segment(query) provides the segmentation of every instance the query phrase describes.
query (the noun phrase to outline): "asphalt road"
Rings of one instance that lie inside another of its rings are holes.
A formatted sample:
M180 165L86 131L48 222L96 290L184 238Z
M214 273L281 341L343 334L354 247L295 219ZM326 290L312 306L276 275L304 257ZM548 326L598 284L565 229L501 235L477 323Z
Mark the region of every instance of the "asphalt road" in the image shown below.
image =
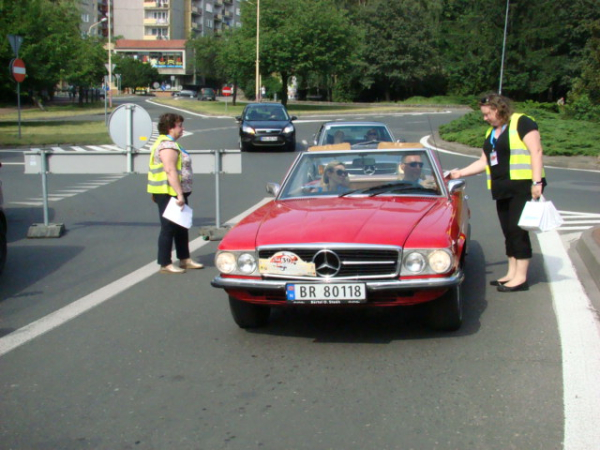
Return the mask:
M0 447L8 449L365 449L584 449L572 435L579 422L595 425L598 411L576 418L566 406L565 341L559 328L552 286L536 239L530 277L531 291L501 295L487 283L503 274L505 259L494 207L481 176L468 180L473 230L464 288L466 309L464 327L456 333L434 333L423 327L419 308L362 312L333 310L276 312L269 328L252 331L239 330L229 315L226 294L209 286L216 273L212 259L218 242L204 242L192 233L193 256L208 267L178 277L156 274L155 257L159 218L145 191L144 175L49 175L51 222L64 222L68 232L59 239L25 239L29 225L42 221L41 208L34 205L41 192L40 176L23 175L23 166L7 164L1 170L10 225L8 264L0 281L0 350L11 340L20 344L0 354ZM221 214L226 219L235 217L265 197L265 182L281 180L295 155L290 153L244 153L241 175L223 175ZM552 198L559 209L597 214L598 173L548 169ZM186 131L193 133L180 141L188 149L235 148L237 140L235 121L184 114ZM367 117L388 122L395 134L418 141L456 113ZM215 223L214 179L209 175L195 176L191 205L194 210L194 228ZM298 139L308 141L325 117L300 117ZM445 168L468 164L466 157L441 153ZM3 162L20 163L19 154L1 154ZM154 119L164 108L143 104ZM592 430L583 443L600 442Z

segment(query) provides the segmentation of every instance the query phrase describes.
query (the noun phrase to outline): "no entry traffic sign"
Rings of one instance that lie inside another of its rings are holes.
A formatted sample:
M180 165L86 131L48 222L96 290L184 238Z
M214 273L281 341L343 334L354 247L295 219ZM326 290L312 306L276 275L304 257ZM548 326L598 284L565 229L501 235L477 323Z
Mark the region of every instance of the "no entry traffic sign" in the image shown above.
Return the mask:
M231 87L226 86L222 88L222 92L224 96L228 96L232 95L232 91L233 91Z
M26 77L26 69L24 61L18 58L16 58L11 61L10 66L10 71L15 80L19 83L23 82Z

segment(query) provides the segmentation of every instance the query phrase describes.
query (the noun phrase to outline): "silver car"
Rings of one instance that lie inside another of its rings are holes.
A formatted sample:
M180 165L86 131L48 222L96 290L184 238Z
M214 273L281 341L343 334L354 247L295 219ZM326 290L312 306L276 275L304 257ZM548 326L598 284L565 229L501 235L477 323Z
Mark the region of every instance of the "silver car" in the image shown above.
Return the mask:
M346 143L353 145L365 142L395 142L397 141L386 124L381 122L367 122L359 121L351 122L333 121L322 124L319 130L314 136L313 145L317 146L333 144Z

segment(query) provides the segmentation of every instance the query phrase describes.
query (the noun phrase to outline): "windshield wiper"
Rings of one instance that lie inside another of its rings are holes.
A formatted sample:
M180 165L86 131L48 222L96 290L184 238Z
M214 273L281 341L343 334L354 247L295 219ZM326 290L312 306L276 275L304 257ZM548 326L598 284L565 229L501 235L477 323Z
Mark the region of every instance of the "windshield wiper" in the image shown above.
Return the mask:
M388 192L393 193L399 192L414 191L425 192L433 194L438 194L438 191L435 189L425 187L417 183L405 183L402 185L398 185L392 188L382 191L380 191L370 194L370 197L376 196L380 194Z
M402 181L395 181L388 183L378 185L363 189L356 189L340 194L339 197L347 196L348 195L359 192L364 194L368 194L375 195L392 190L394 188L403 187L411 187L413 183L409 183Z

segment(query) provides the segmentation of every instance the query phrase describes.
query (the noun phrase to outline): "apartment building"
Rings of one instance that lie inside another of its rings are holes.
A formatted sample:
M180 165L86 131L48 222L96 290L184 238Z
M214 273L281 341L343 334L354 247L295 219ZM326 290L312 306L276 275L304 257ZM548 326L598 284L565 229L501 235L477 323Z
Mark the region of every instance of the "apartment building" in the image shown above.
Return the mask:
M241 26L240 13L240 4L242 0L113 0L114 34L122 36L126 39L143 40L174 40L183 39L188 40L198 36L219 35L228 28Z
M241 16L240 7L242 0L81 0L82 19L81 32L86 34L107 37L109 28L113 37L118 39L114 51L125 54L156 67L160 74L169 76L173 86L196 83L195 70L192 55L188 55L185 44L187 40L200 36L219 36L227 29L241 26ZM107 17L110 10L110 20L101 21Z

